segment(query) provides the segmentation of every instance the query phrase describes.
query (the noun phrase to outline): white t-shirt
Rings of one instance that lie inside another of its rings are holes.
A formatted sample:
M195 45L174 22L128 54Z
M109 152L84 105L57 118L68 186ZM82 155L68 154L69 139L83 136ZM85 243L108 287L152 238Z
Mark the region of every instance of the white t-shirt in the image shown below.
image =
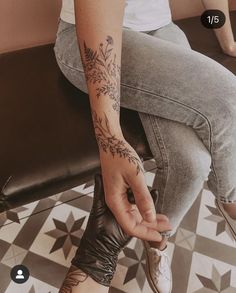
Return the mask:
M168 0L126 0L125 10L124 15L123 27L127 27L137 31L145 31L157 29L166 25L171 22L171 13ZM74 0L62 0L62 7L60 17L63 21L70 23L75 24Z

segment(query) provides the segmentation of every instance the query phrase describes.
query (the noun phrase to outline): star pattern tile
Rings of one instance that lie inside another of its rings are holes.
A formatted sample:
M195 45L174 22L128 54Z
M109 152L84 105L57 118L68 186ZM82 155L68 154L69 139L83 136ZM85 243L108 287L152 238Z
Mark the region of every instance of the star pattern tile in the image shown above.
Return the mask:
M25 206L0 214L0 225L7 223L1 231L5 239L1 241L0 264L4 269L13 267L16 261L31 263L35 261L41 266L36 271L34 277L27 286L24 292L32 293L37 292L54 293L58 292L60 282L51 285L45 271L53 271L55 266L55 277L58 273L58 281L65 274L70 265L70 261L74 254L84 231L93 200L93 180L70 190L52 196L53 202L38 206L44 199L30 206ZM232 253L234 248L229 241L224 241L225 236L224 231L228 233L224 220L214 206L214 198L209 191L204 191L202 196L198 198L199 204L194 206L188 214L176 233L170 240L173 275L173 288L172 293L214 292L231 293L236 292L236 270L233 265L232 257L226 256ZM122 252L119 257L115 280L109 292L114 293L151 293L145 274L145 252L141 241L134 238ZM7 279L9 275L7 271L4 278L4 292L9 293L14 292L15 284ZM148 186L152 186L154 162L144 164L151 171L144 174L147 178ZM220 255L217 264L217 253L210 252L211 244L220 251L225 252ZM17 254L13 255L10 239L14 239L18 236L14 248L17 248ZM33 227L37 227L38 231L34 236L23 233ZM31 221L22 221L20 212L27 219L32 213ZM196 221L204 227L204 231L196 227ZM32 245L24 245L24 238L26 243L31 239ZM208 252L214 259L209 261ZM35 217L36 212L42 216ZM18 248L24 248L22 253ZM215 234L220 235L216 240ZM72 216L79 214L78 218ZM37 224L40 218L41 224ZM40 273L42 268L44 274ZM12 221L8 225L8 220Z
M4 225L7 220L9 220L11 221L19 224L20 222L19 216L18 214L26 210L27 210L27 208L23 206L22 207L18 207L11 210L9 210L0 214L0 228Z
M225 221L216 207L211 207L213 206L206 205L206 206L211 213L211 215L206 217L205 219L213 222L216 223L216 236L217 236L226 231L226 223Z
M231 287L230 282L231 284L231 270L228 271L222 275L221 276L217 269L213 264L212 271L211 279L204 276L197 274L196 275L202 284L204 288L200 288L202 289L195 291L199 293L204 293L206 289L213 290L213 292L236 292L236 288L235 287Z
M34 286L32 286L29 291L28 293L36 293Z
M146 279L145 274L145 252L141 241L137 240L135 244L134 249L129 247L126 247L123 251L123 252L125 256L119 259L118 263L127 267L127 272L123 284L125 284L134 279L137 278L138 285L141 290L142 290Z
M83 229L81 229L82 226L86 218L86 216L83 217L75 221L75 220L73 215L71 211L65 223L57 219L53 218L54 226L55 224L56 229L54 229L45 233L47 235L52 237L56 239L55 243L54 244L50 251L50 253L52 253L57 250L62 249L66 260L72 247L72 245L74 245L78 247L83 233Z
M182 228L179 228L177 231L175 240L175 244L179 246L189 250L191 251L195 250L194 249L196 238L196 234L192 232Z

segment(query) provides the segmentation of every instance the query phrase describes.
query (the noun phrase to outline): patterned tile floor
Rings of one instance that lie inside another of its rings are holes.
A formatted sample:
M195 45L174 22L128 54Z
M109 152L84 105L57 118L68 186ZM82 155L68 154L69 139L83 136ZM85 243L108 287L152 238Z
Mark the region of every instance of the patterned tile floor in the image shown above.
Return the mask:
M87 183L67 191L0 214L0 293L56 293L62 282L84 231L92 202L93 190L93 181ZM171 260L174 280L172 293L207 293L213 292L236 293L236 245L223 219L215 207L213 195L207 190L203 190L183 220L176 234L172 237L168 252ZM144 273L145 263L145 258L141 241L133 239L120 255L116 273L109 293L137 293L142 292L151 293ZM24 264L30 271L30 276L27 282L23 284L17 284L10 280L10 269L17 264ZM151 187L154 176L154 162L150 161L145 164L147 183Z

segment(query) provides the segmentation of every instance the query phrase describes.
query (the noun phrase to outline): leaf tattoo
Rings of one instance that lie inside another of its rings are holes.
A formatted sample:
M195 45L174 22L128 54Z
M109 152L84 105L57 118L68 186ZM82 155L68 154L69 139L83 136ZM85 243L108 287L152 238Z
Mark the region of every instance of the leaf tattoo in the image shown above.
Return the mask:
M63 283L61 288L60 289L59 293L71 293L73 289L73 287L75 287L79 285L79 283L84 282L88 277L88 275L79 269L75 267L72 267L72 270L70 269Z
M100 43L98 50L94 50L88 47L84 41L83 47L84 51L85 61L82 61L85 72L86 80L93 84L97 84L96 93L97 98L103 96L107 96L114 101L112 106L115 111L119 113L120 107L120 74L121 70L119 66L116 61L116 54L112 54L114 49L112 47L114 43L112 36L107 36L106 40L106 44Z
M130 149L126 147L126 145L124 141L117 138L111 132L108 119L105 113L104 114L105 118L104 120L100 117L99 117L95 111L92 111L92 114L95 132L96 137L99 147L101 147L103 151L107 153L111 153L114 158L117 154L119 157L127 159L129 162L136 165L136 175L138 175L140 171L144 172L140 159L135 156Z

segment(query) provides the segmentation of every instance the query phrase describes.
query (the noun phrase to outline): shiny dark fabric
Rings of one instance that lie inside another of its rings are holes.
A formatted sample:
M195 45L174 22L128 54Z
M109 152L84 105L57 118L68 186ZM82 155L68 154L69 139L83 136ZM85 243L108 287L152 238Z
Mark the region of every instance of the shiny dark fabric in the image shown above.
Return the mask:
M115 272L118 255L121 250L126 246L131 239L131 237L124 233L106 204L105 201L102 179L101 175L97 174L95 177L95 186L94 199L87 226L75 255L71 262L73 264L85 272L96 281L102 285L109 286Z
M126 234L119 225L105 202L104 191L103 189L102 178L100 174L95 174L95 187L93 205L90 214L87 226L75 255L71 262L75 266L81 269L97 282L105 286L109 286L112 279L115 273L118 255L123 248L128 244L132 237ZM157 200L157 195L155 190L151 191L154 202ZM135 199L131 199L132 195L130 193L129 198L133 203Z

